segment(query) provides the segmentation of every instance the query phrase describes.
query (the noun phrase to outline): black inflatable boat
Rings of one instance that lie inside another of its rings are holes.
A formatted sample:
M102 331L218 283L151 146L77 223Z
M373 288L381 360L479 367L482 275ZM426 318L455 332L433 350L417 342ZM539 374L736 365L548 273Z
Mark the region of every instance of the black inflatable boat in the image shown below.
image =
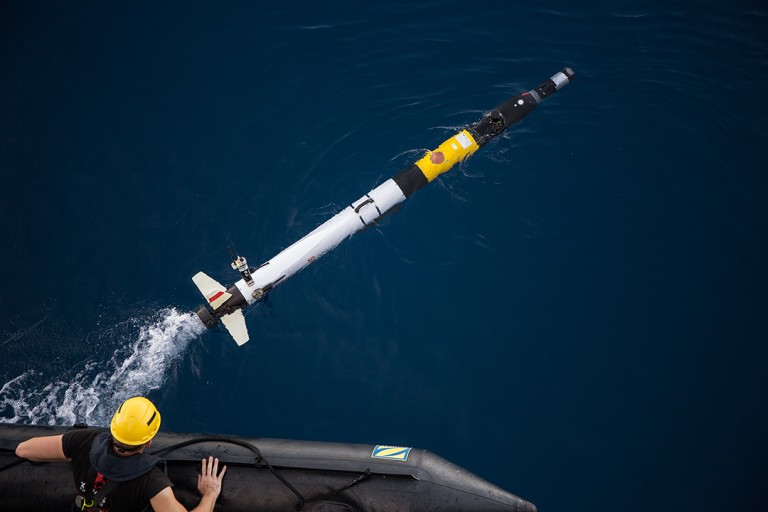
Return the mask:
M503 512L515 511L536 512L534 505L423 449L378 445L366 445L255 438L248 438L159 433L147 451L161 456L167 461L167 471L178 499L190 509L200 501L196 488L201 459L213 454L228 466L217 508L227 512L287 511L342 512L472 511ZM73 503L75 492L72 474L68 463L33 463L16 457L14 451L19 442L37 436L63 434L69 427L56 427L0 424L0 509L18 512L64 511Z

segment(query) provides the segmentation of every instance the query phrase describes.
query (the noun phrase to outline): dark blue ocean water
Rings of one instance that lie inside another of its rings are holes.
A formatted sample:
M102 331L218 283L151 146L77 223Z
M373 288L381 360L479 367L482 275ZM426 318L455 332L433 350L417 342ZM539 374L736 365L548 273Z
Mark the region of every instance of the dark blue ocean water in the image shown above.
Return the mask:
M76 420L105 425L115 404L131 394L146 394L160 405L164 430L414 446L426 448L537 504L540 510L764 510L768 504L768 175L768 9L763 2L578 2L477 3L442 1L364 3L331 1L260 5L256 2L119 5L94 1L58 4L2 3L0 18L0 422L72 424ZM227 284L236 280L225 249L232 241L253 265L266 260L505 98L534 87L567 64L579 77L504 136L414 196L380 225L357 235L282 286L246 315L252 341L238 349L223 331L203 332L190 313L203 301L190 279L200 269Z

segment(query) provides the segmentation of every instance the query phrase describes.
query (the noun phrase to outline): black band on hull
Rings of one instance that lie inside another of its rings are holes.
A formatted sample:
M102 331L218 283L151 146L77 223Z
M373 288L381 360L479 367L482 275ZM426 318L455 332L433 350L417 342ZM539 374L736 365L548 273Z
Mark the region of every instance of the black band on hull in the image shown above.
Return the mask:
M400 171L392 178L402 191L405 197L408 197L421 188L428 184L428 180L420 169L414 164L407 168Z

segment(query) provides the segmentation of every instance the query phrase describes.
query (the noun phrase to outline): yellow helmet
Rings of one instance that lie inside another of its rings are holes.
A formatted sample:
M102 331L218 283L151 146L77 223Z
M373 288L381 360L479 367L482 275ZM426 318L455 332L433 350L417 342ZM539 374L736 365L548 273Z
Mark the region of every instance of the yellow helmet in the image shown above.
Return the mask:
M114 439L123 444L134 446L142 445L152 439L159 430L161 419L159 412L152 402L143 397L133 397L128 399L118 408L111 421L111 432Z

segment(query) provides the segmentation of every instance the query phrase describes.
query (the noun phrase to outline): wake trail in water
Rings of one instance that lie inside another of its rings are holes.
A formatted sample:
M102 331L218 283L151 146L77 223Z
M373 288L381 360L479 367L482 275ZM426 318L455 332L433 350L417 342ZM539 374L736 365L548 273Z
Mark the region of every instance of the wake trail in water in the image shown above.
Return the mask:
M51 382L46 383L42 371L30 370L6 382L0 389L0 422L60 425L71 425L77 422L84 422L90 425L106 426L118 405L131 396L144 395L163 386L174 362L180 359L190 342L206 329L193 313L181 313L174 309L167 309L158 313L157 317L148 321L133 320L110 328L98 337L117 337L117 347L109 360L104 362L104 357L92 356Z

